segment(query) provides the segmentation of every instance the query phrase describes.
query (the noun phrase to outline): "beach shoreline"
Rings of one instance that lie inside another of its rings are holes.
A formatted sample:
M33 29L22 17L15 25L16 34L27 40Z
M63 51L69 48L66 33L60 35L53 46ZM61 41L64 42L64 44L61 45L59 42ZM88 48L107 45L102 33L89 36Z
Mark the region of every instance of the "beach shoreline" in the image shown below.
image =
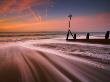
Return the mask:
M90 40L84 39L75 39L77 40L71 39L65 40L68 42L82 42L86 43L99 44L103 44L110 45L110 39L88 39Z
M85 81L94 82L92 81L96 82L101 81L99 82L109 81L110 72L109 68L110 68L109 64L110 62L110 56L109 58L110 51L109 53L110 48L97 47L77 44L68 44L68 42L64 43L44 43L44 42L41 44L34 42L25 42L23 43L17 42L15 43L8 43L4 45L0 46L0 82L9 82L7 81L14 82L35 82L37 81L42 82L46 81L47 82L74 82L72 81L79 82L87 82ZM96 76L97 78L97 79L95 78ZM88 76L88 80L87 78Z

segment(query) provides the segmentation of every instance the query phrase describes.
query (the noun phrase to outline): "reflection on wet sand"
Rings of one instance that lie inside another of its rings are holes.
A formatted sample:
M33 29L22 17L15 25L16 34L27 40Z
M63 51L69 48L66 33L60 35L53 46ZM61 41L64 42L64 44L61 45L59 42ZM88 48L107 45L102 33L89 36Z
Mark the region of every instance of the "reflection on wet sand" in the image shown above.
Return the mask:
M110 70L110 65L99 62L89 60L86 58L76 56L72 55L64 55L67 53L61 53L57 50L46 48L39 47L32 45L18 45L14 44L9 46L7 46L9 45L0 47L0 82L109 82Z

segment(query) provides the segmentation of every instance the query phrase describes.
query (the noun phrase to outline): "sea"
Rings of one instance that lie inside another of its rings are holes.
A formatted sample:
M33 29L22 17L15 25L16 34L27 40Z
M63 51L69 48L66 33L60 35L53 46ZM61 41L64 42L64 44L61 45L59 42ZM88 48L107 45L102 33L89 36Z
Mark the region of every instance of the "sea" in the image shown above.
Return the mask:
M7 41L5 42L9 41L9 42L13 41L17 41L32 40L47 39L60 39L65 40L66 38L67 32L65 32L59 31L61 32L57 31L53 31L55 32L0 32L0 42L4 42ZM105 37L105 32L89 32L90 34L90 38L93 39L104 39ZM87 32L72 32L73 34L76 33L77 35L77 39L85 39L86 37ZM72 37L70 34L69 38L72 39Z
M75 42L67 42L66 39L67 32L62 32L56 31L58 32L1 32L0 35L0 82L49 82L110 82L110 45L98 44L87 43ZM104 39L105 35L105 32L90 32L90 38L93 39ZM77 39L85 39L86 37L87 32L72 32L73 34L76 33L77 35ZM71 34L70 36L70 40L72 38Z

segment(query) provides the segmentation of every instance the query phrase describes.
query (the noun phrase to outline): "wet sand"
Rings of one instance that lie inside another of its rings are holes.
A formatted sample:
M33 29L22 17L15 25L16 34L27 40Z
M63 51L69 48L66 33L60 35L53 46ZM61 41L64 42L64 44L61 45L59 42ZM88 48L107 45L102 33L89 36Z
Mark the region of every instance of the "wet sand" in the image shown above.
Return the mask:
M71 82L68 78L61 73L57 68L52 65L50 61L44 56L45 54L41 52L33 50L19 46L8 46L10 47L6 47L0 48L0 82L66 82L64 81L69 82ZM74 79L75 81L75 78Z
M110 44L110 39L105 40L107 39L88 39L90 40L84 39L75 39L77 40L71 39L66 40L69 41L73 42L71 41L76 42L83 42L88 43L101 44Z
M49 49L43 46L44 47L39 47L32 45L24 45L20 44L20 45L13 44L11 45L12 44L0 47L0 82L110 82L109 75L110 77L110 64L105 64L101 62L97 62L93 60L88 60L88 57L84 58L82 57L77 55L77 58L75 55L77 54L67 55L66 52L62 53L61 53L54 49ZM66 47L65 44L64 46Z

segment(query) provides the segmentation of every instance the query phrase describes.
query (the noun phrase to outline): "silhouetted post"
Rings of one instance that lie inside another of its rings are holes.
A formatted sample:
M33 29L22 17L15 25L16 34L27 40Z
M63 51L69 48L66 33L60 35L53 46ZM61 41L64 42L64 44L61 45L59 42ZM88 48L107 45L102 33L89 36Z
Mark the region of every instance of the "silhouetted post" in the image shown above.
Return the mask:
M76 34L74 34L74 40L76 40Z
M69 17L69 26L67 35L66 40L68 40L69 34L69 32L72 36L74 39L74 37L71 31L70 32L71 22L72 15L71 14L67 17Z
M87 33L86 39L89 40L90 33Z
M69 34L69 29L68 31L66 40L68 40Z
M74 37L71 31L69 29L69 31L73 38L74 38Z
M105 39L109 39L109 31L107 31L105 35Z

